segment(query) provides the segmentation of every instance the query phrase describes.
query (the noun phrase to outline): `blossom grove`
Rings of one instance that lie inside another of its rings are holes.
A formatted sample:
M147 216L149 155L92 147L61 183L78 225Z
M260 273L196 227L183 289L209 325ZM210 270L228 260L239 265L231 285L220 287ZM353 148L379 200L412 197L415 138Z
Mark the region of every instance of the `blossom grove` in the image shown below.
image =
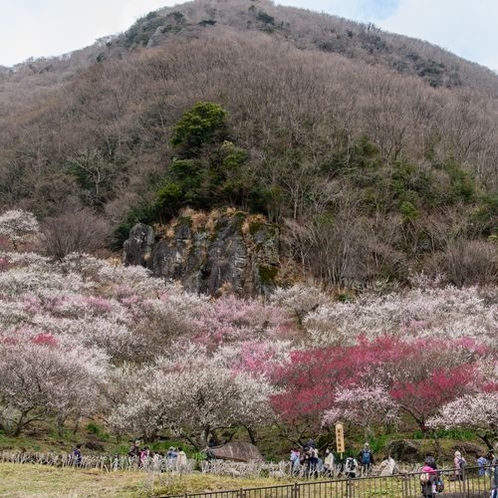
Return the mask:
M498 411L497 316L498 288L416 287L392 295L365 294L350 302L341 302L315 289L300 285L277 291L266 303L223 296L215 300L186 293L178 286L153 277L142 267L128 267L74 252L57 262L31 252L4 252L0 254L0 428L16 437L34 423L56 423L60 434L68 426L76 431L81 420L96 419L115 435L135 434L151 441L165 433L173 434L202 449L211 437L216 438L220 432L244 430L255 443L262 428L275 425L288 440L297 443L314 434L333 440L333 423L341 420L349 430L367 436L398 426L419 428L424 431L434 428L472 427L489 446L498 435L493 417ZM32 221L23 227L23 233L37 230ZM14 217L7 217L9 235Z

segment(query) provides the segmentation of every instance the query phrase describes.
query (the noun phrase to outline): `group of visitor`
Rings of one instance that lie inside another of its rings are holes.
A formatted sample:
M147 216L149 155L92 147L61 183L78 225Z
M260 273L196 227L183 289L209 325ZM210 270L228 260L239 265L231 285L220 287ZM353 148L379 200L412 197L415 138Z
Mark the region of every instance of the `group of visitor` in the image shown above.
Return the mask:
M478 475L482 477L483 476L489 476L492 471L491 466L496 460L495 455L491 452L486 453L482 453L477 455L477 459L476 461L478 469Z
M434 498L445 489L442 479L442 473L438 469L433 455L428 455L425 460L424 465L420 470L420 479L422 496L425 498ZM498 460L492 452L478 455L477 459L478 477L485 477L492 476L492 482L493 488L491 492L491 498L498 498ZM454 452L453 467L454 469L452 478L456 481L463 481L465 478L465 470L468 463L459 450Z
M302 449L296 446L291 449L290 457L291 467L291 472L293 476L303 475L308 477L325 476L334 477L338 472L349 478L356 478L358 474L367 475L374 464L374 455L367 442L359 453L357 458L349 456L343 460L337 459L329 448L326 448L324 454L320 455L317 449L314 441L310 439Z
M310 439L303 448L293 447L290 454L291 472L293 476L317 477L318 475L333 477L341 473L348 478L355 478L359 475L367 475L371 470L374 463L374 455L367 442L357 456L349 456L343 460L337 459L328 447L321 456L314 441ZM187 455L180 446L176 448L172 446L164 454L160 452L155 453L146 446L142 447L140 440L136 440L131 447L127 454L140 467L147 467L152 460L158 458L163 459L167 462L166 467L173 470L185 469L188 464ZM420 480L422 496L426 498L433 498L444 489L441 472L438 468L435 459L432 455L427 455L423 465L420 470ZM477 455L477 463L478 473L480 477L492 476L493 483L492 498L498 498L498 460L492 452ZM466 460L458 450L454 452L454 479L463 481L465 477ZM76 444L71 453L71 459L74 466L81 466L82 460L82 444Z
M167 468L179 470L187 468L188 460L185 451L180 447L176 448L171 446L164 456L160 451L155 453L146 446L145 445L142 449L140 440L136 440L128 452L127 455L141 467L146 467L152 459L159 457L160 458L165 457Z

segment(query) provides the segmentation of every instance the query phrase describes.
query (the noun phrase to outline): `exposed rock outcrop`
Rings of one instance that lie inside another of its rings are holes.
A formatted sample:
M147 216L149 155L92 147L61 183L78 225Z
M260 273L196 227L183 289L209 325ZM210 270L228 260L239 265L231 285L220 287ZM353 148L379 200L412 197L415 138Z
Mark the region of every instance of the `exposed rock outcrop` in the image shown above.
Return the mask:
M155 275L181 282L186 290L196 293L216 295L222 292L231 292L240 296L266 295L274 289L279 268L278 251L278 229L260 216L252 216L239 211L208 215L190 212L178 219L154 245L155 236L152 228L142 224L137 225L131 230L129 239L124 243L124 264L140 264L150 268Z
M149 226L142 223L138 223L129 231L129 237L124 244L123 261L125 265L139 265L146 266L150 257L155 238L154 230Z

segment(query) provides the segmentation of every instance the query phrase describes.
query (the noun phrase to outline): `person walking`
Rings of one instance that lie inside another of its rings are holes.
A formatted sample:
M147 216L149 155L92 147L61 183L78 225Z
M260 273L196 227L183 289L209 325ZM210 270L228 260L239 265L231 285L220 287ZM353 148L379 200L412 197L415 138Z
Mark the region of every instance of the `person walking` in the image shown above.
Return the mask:
M463 481L464 477L464 473L466 462L465 458L463 457L459 451L455 451L454 456L454 464L455 472L454 470L455 480L458 480Z
M74 466L76 466L80 467L82 462L82 454L81 449L82 445L78 443L73 449L71 453L71 461Z
M425 460L424 464L420 470L419 469L420 475L421 493L424 498L435 498L435 483L438 477L437 468L434 458L432 456L428 456Z

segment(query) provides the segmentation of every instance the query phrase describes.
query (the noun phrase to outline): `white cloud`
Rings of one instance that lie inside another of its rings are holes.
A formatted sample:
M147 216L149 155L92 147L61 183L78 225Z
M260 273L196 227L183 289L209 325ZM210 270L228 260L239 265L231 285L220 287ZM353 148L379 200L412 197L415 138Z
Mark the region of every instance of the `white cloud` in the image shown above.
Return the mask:
M153 10L181 3L181 0L0 0L0 16L3 25L0 34L0 64L11 65L31 57L59 55L91 44L98 38L126 30L138 18ZM494 0L477 0L472 3L467 0L275 0L277 4L288 5L331 14L363 22L372 22L383 29L395 33L405 34L434 43L461 56L498 70L498 53L494 50L498 43L498 32L493 24L498 17L498 2Z
M494 0L479 0L472 2L465 0L276 0L279 4L306 8L335 15L362 22L372 22L384 30L425 40L438 45L460 56L487 66L492 69L498 69L498 52L494 49L498 44L498 31L495 26L498 15L498 2Z
M124 31L139 17L151 11L162 7L171 6L178 2L170 0L0 0L0 17L2 21L2 28L0 32L0 64L9 66L31 57L51 56L58 55L90 45L98 38Z
M498 40L498 33L495 28L496 20L498 13L498 3L494 0L482 0L472 3L467 0L401 0L397 9L389 18L377 21L378 26L389 31L404 34L429 41L461 56L492 68L498 68L498 55L495 50Z

